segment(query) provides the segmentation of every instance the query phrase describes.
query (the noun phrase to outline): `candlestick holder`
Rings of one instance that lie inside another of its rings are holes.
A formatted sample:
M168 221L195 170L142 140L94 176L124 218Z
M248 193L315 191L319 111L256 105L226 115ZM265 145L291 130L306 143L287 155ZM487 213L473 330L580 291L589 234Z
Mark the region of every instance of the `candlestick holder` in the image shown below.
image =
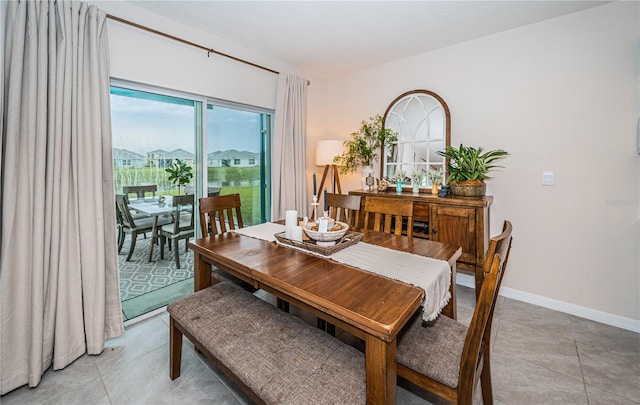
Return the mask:
M311 198L313 198L313 202L311 203L312 209L311 215L310 215L309 219L310 221L314 221L316 216L316 210L318 205L319 205L318 201L318 197L315 195Z

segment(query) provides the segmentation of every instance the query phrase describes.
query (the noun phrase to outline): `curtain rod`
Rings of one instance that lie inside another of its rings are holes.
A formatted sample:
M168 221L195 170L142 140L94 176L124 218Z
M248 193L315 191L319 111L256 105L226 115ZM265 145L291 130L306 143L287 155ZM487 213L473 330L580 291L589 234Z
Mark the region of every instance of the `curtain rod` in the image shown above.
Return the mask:
M276 74L280 74L278 71L268 68L246 60L227 54L215 50L183 39L130 21L107 13L107 18L111 19L118 22L138 28L175 41L198 48L205 51L209 54L213 53L236 61L245 64ZM307 82L308 86L310 83L308 80Z

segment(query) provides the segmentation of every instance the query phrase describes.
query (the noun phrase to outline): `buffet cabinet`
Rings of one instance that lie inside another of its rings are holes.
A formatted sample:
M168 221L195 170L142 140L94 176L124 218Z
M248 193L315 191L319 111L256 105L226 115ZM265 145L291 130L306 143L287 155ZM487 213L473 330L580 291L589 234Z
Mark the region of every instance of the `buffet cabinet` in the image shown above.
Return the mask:
M394 190L382 191L371 191L355 190L348 193L361 196L361 215L364 215L364 203L369 196L400 199L413 201L413 236L446 243L462 247L462 254L457 263L457 270L464 270L474 273L481 270L484 262L484 255L488 246L489 238L489 210L493 197L489 196L477 197L457 197L453 196L441 197L427 193L413 193L409 191L398 193Z

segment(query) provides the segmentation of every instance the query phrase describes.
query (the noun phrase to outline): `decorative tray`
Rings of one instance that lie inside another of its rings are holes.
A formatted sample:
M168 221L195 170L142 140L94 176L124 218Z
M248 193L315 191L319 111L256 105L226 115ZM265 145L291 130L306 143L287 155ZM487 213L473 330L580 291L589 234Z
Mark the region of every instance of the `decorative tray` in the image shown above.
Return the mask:
M341 239L337 240L335 245L326 247L324 246L317 245L315 241L311 240L303 240L302 242L286 238L284 232L273 234L279 243L292 246L297 248L326 256L328 256L345 248L359 242L363 235L362 233L352 231L348 231Z

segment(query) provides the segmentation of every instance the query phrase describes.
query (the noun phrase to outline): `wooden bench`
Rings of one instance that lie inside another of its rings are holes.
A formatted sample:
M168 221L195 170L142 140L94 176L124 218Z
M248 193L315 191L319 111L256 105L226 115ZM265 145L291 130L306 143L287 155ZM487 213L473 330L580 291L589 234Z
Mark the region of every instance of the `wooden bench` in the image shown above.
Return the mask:
M172 380L180 376L182 338L183 334L220 369L249 395L257 404L366 404L366 381L364 355L359 351L292 315L282 311L235 285L227 282L221 282L170 304L167 308L170 315L170 376Z

